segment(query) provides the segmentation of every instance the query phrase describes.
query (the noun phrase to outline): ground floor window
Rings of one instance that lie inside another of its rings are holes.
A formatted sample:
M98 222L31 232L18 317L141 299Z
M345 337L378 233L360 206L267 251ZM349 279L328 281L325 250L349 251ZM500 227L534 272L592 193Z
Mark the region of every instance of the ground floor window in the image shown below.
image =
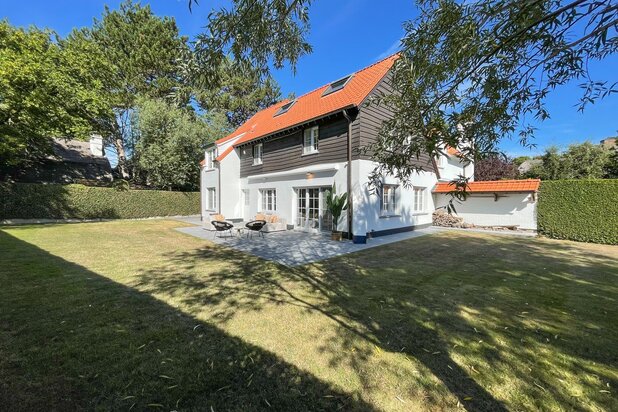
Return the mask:
M217 199L216 198L216 189L213 187L207 189L207 206L208 210L216 210Z
M414 200L413 211L416 212L424 212L426 208L425 203L426 205L426 188L416 187L414 187Z
M399 203L398 194L398 186L396 185L384 184L382 191L382 202L381 209L382 215L395 215L398 211L398 201Z
M261 191L262 197L262 212L272 212L276 211L276 189L264 189Z

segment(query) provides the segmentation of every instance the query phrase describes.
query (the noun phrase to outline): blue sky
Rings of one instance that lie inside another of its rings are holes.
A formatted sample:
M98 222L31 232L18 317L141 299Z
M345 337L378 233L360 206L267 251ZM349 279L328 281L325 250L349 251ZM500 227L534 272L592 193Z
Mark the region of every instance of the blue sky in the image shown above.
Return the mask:
M299 63L295 74L288 68L274 72L274 76L281 86L284 96L291 92L299 95L361 68L396 51L399 40L403 34L402 22L415 17L416 11L413 1L407 0L376 1L372 0L316 0L310 9L311 29L309 40L313 47L313 53L302 58ZM596 143L603 138L618 135L618 96L612 96L590 107L582 114L577 112L576 106L579 94L578 82L574 82L555 91L547 101L551 119L539 124L535 141L537 148L531 151L520 146L517 141L504 141L500 147L511 155L537 154L550 144L565 147L569 144L589 140ZM121 0L98 1L94 0L38 0L16 1L3 1L0 17L9 19L11 24L22 26L34 25L53 29L63 36L69 33L72 28L91 25L93 18L101 16L105 4L115 9ZM201 31L206 22L209 10L226 2L218 0L201 0L190 14L186 0L158 0L148 2L156 14L174 16L182 34L192 37ZM609 81L618 81L618 56L613 56L602 63L590 65L593 75Z

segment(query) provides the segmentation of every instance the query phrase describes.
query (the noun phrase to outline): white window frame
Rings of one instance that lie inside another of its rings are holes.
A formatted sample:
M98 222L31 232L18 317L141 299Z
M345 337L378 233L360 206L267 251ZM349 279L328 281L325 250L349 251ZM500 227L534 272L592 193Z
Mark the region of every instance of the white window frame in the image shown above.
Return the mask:
M319 126L315 126L310 128L305 129L303 133L303 155L318 153L319 131Z
M399 203L400 199L399 192L399 185L391 184L383 184L382 188L381 199L381 214L384 216L391 216L399 214Z
M261 165L263 162L263 143L258 143L253 145L252 150L253 161L253 165ZM256 156L256 152L259 152L259 156Z
M427 187L413 187L413 213L425 213L427 205Z
M216 188L214 187L210 187L208 188L207 189L207 210L214 211L216 211L217 207L217 199Z
M214 169L214 162L216 157L215 154L216 152L216 148L211 148L213 149L209 149L206 153L206 168L210 170L210 169Z
M276 201L277 203L277 198L276 189L272 188L267 189L260 189L261 197L261 212L276 212L277 208Z

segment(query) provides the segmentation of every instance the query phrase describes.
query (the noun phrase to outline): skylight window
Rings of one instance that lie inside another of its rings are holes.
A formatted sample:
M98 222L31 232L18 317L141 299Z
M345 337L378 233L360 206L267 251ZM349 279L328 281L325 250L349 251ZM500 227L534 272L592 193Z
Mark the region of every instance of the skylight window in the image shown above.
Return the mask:
M285 113L295 104L296 100L292 100L292 101L287 103L280 107L274 115L275 116L277 116Z
M336 81L331 83L325 91L323 92L322 97L343 89L352 77L352 75L349 75Z

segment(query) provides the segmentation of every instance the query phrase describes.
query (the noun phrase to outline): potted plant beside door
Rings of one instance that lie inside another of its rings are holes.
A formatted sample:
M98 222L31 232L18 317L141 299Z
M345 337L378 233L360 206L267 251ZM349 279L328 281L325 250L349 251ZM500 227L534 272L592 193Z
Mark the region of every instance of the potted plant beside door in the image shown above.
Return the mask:
M336 195L335 190L335 186L334 184L331 190L326 191L326 204L327 210L331 213L332 217L332 230L331 239L337 241L342 241L342 232L338 230L338 226L339 222L342 212L348 208L347 193L340 195Z

